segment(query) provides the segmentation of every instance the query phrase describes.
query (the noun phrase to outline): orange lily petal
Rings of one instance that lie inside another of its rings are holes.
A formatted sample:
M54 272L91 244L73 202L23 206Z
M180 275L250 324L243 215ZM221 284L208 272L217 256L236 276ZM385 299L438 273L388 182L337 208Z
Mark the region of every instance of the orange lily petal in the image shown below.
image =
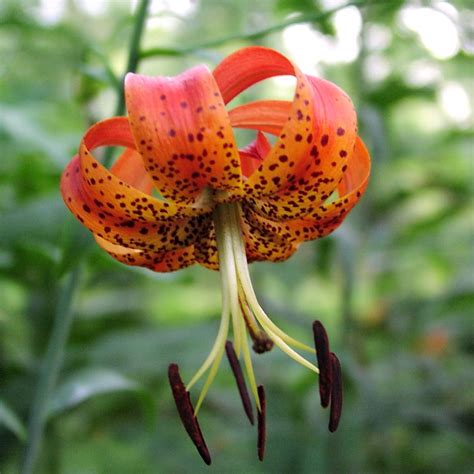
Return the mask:
M241 220L242 232L245 243L247 257L247 261L251 263L255 261L270 261L277 262L287 260L297 250L298 244L284 239L279 235L257 226L244 214Z
M126 216L131 219L145 222L154 223L158 220L164 220L172 218L180 218L210 212L212 208L203 206L195 207L179 206L173 203L157 199L133 187L133 183L126 182L130 177L130 173L121 178L101 165L94 157L92 153L94 149L103 146L125 146L134 149L133 139L127 119L122 117L117 117L99 122L91 127L84 136L79 151L81 172L76 178L82 181L82 185L90 197L97 202L98 206L103 208L113 215L120 217ZM143 175L141 167L138 172ZM136 158L135 163L139 162Z
M194 255L194 250L193 246L188 247L166 252L157 252L137 250L113 244L102 238L95 235L96 241L107 253L120 262L132 266L138 266L147 268L156 272L169 272L181 269L191 265L195 262Z
M111 168L111 173L134 188L148 195L151 195L154 187L154 183L145 168L140 154L133 149L127 148L119 157Z
M354 152L348 160L347 177L342 181L339 189L346 192L341 197L328 204L316 206L302 219L297 219L281 222L268 219L255 212L252 207L247 205L244 210L245 215L248 221L262 232L277 235L291 244L323 237L334 231L342 222L350 211L359 201L366 189L370 172L370 156L362 140L357 138Z
M194 263L194 250L193 246L178 249L174 251L164 252L155 252L151 250L138 250L114 244L94 234L95 241L115 259L122 263L129 265L145 267L157 272L165 272L174 271L188 266ZM135 188L147 194L151 194L154 185L149 175L146 171L140 154L134 150L127 148L116 161L110 171L118 178L126 182Z
M253 46L241 49L228 56L214 69L213 74L222 96L226 104L240 93L256 83L268 78L280 75L294 75L294 66L286 57L274 50L265 47L257 46Z
M275 51L260 47L251 47L239 51L228 57L215 69L214 75L224 97L226 101L251 85L266 78L277 75L293 75L297 79L295 95L285 122L276 142L258 169L251 175L246 183L246 192L255 197L259 197L274 194L291 184L295 180L309 160L314 138L314 123L315 111L313 105L313 91L308 76L302 74L300 70L286 58Z
M197 66L174 78L162 77L150 77L128 73L125 83L126 100L130 124L137 148L144 158L145 166L152 177L160 193L166 198L178 203L194 204L206 200L207 192L212 191L217 202L224 201L230 195L242 195L242 186L239 155L234 139L228 115L218 88L212 75L205 66Z
M210 226L209 226L207 234L199 239L195 244L195 254L196 262L205 267L211 270L219 271L219 259L216 238L215 227L212 222Z
M97 235L115 244L143 250L158 251L170 250L191 245L200 236L202 223L211 217L195 215L211 210L204 208L180 207L174 204L159 200L143 192L150 190L150 184L144 173L144 167L137 152L129 148L124 152L112 169L119 175L114 175L101 165L92 155L92 149L105 145L134 146L127 119L116 118L100 122L89 129L81 143L79 156L74 158L64 172L61 183L61 190L66 203L79 220ZM141 190L135 188L130 185L137 185Z
M90 184L83 179L80 166L80 159L77 155L69 164L62 177L61 186L62 193L66 204L79 221L85 225L90 231L114 244L141 250L158 251L173 250L191 245L200 235L211 219L210 214L179 219L176 214L173 219L159 221L145 220L142 216L131 213L119 214L121 208L116 202L112 203L107 201L107 205L90 196L88 192ZM139 201L135 204L139 213L146 204L146 201ZM148 196L146 199L155 199Z
M313 144L306 158L300 161L305 163L295 175L292 183L270 196L261 197L255 204L255 208L263 215L270 218L283 220L302 217L317 203L321 203L327 199L340 183L347 168L348 157L352 154L356 136L356 115L351 101L343 91L330 82L309 76L314 98L313 104L316 111ZM261 105L257 102L231 110L230 115L234 126L277 132L283 129L286 120L285 116L290 103L281 101L263 101Z
M260 165L264 158L271 149L271 145L263 133L259 131L256 139L243 149L239 150L242 170L243 175L247 177L251 175Z
M291 102L279 100L263 100L252 102L235 107L229 111L229 116L233 127L240 128L255 129L263 132L267 132L276 135L280 134L284 124L288 119L291 108Z

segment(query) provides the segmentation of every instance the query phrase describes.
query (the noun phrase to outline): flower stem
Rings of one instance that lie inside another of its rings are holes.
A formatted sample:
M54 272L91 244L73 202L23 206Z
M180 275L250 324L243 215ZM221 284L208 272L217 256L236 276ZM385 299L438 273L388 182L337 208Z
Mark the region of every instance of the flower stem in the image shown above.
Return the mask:
M60 291L55 312L55 316L52 330L42 364L36 389L32 403L29 417L27 442L22 461L21 474L32 474L34 471L43 436L47 418L47 410L48 402L57 380L64 358L64 352L72 324L74 315L72 308L73 299L78 287L81 270L81 263L72 269ZM130 42L127 71L135 71L138 65L140 44L149 5L149 0L141 0L136 14L133 34ZM116 111L121 114L124 107L124 101L121 81L117 93L117 102ZM110 162L112 156L110 152L110 156L105 158L106 162Z
M38 453L46 421L48 400L57 378L63 360L64 350L69 333L73 318L72 301L77 288L81 270L80 264L68 275L60 295L56 309L53 328L41 368L37 387L29 420L27 444L21 471L24 474L32 473Z
M140 59L140 44L146 20L150 0L141 0L136 13L133 31L129 47L129 51L126 69L120 81L118 81L116 92L117 96L117 101L115 111L115 115L118 116L123 114L125 109L124 84L125 75L129 72L135 72L138 67ZM108 147L104 154L103 163L105 167L109 167L113 157L113 147Z

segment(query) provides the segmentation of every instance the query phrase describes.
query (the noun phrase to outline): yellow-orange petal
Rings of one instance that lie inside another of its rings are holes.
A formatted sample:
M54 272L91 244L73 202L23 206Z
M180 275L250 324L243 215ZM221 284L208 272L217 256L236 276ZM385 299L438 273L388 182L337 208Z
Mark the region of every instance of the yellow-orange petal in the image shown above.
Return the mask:
M276 100L260 100L237 106L229 111L229 116L233 127L240 128L253 129L269 133L276 135L280 134L284 124L287 120L289 116L292 104L290 101Z
M126 100L130 123L137 148L144 158L145 167L152 177L159 191L164 197L177 203L194 204L199 203L211 193L217 202L224 200L231 195L239 195L243 192L239 157L228 115L218 88L212 75L205 66L197 66L175 77L149 77L131 73L127 75L125 83Z
M343 91L330 82L308 76L313 90L313 104L316 112L312 137L312 145L306 157L300 160L301 165L291 178L292 182L284 184L278 191L267 196L260 196L255 202L255 207L262 215L275 219L283 220L302 217L316 204L324 202L338 186L347 167L348 158L352 153L356 135L356 115L351 101ZM289 102L264 101L261 103L257 102L238 107L230 112L231 119L234 126L280 133L285 124L289 106Z
M113 244L106 240L94 234L96 242L111 256L118 261L127 265L147 268L156 272L172 272L189 266L195 263L193 246L178 249L173 251L165 252L155 252L147 250L137 250L118 245Z
M135 150L127 147L122 154L117 159L111 168L111 174L125 182L134 188L146 194L151 196L154 187L154 183L145 168L140 154Z
M255 197L260 197L274 194L293 183L309 161L310 152L314 138L314 120L315 112L313 104L313 89L307 76L303 74L297 67L281 54L273 50L260 47L252 47L241 50L226 58L214 71L214 75L225 99L229 99L251 85L263 79L276 75L292 75L296 77L296 88L294 98L289 109L286 121L274 145L260 166L248 179L245 185L246 193Z
M208 227L207 233L200 238L195 244L195 258L197 263L206 268L217 271L219 270L219 258L216 237L215 227L213 223Z
M63 197L67 206L80 222L92 232L114 244L136 249L162 252L190 246L199 238L211 221L211 215L207 214L191 217L178 218L176 214L173 219L161 220L146 220L140 215L119 214L122 208L115 202L106 204L90 196L81 178L80 157L75 157L70 163L63 174L61 182L61 186ZM138 211L146 205L146 201L140 200L136 205Z
M348 166L345 179L341 183L339 191L342 196L330 203L316 206L308 211L304 218L281 221L270 220L257 213L251 205L244 206L244 212L249 222L263 233L278 235L287 242L294 243L321 238L333 232L343 221L348 214L361 198L366 189L370 173L370 156L362 140L357 138L354 152L348 160Z
M255 140L244 148L239 150L242 172L244 176L248 177L258 168L265 157L271 149L271 145L263 133L259 131Z
M77 183L97 205L114 216L130 219L134 221L152 223L163 220L193 216L206 213L211 211L211 206L184 206L158 199L134 187L132 182L127 181L134 172L143 177L143 168L139 166L138 156L134 161L133 167L128 174L121 177L108 170L96 160L93 154L94 149L103 146L126 146L134 150L133 138L127 119L123 117L117 117L99 122L89 128L84 136L79 149L80 165L80 171L78 175L74 174L74 179L81 182Z
M243 212L241 218L241 225L242 233L245 244L247 259L249 263L256 261L268 261L277 262L286 260L295 252L298 246L298 242L292 242L284 238L279 234L255 225L253 221L249 219L247 213Z

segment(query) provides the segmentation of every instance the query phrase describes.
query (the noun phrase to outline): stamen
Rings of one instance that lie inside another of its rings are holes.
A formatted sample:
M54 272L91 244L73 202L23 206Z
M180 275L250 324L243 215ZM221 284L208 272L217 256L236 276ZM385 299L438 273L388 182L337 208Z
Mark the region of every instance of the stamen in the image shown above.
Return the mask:
M343 396L342 375L340 362L335 354L331 352L331 361L333 376L332 384L331 389L331 395L330 418L328 427L330 432L334 432L338 427L342 412Z
M258 393L260 405L260 409L257 413L258 425L258 440L257 445L258 457L260 461L263 461L265 452L266 436L266 403L264 386L260 385L258 388Z
M194 414L194 409L191 402L189 392L187 391L179 373L179 368L177 364L169 364L168 376L176 406L182 422L189 436L193 442L202 458L207 465L211 465L211 458L206 444L197 419Z
M243 319L241 319L242 330L244 335L243 352L244 363L246 372L250 387L252 393L258 410L260 410L260 405L258 395L258 390L254 373L252 363L251 357L246 337L247 333L245 323Z
M329 342L326 330L320 321L317 320L313 322L313 329L314 339L319 370L319 389L321 404L322 407L326 408L329 404L331 395L332 379L332 363L329 346Z
M232 341L227 341L225 347L228 360L235 378L244 409L245 412L249 420L252 425L254 424L254 416L249 394L247 388L241 367L233 346Z

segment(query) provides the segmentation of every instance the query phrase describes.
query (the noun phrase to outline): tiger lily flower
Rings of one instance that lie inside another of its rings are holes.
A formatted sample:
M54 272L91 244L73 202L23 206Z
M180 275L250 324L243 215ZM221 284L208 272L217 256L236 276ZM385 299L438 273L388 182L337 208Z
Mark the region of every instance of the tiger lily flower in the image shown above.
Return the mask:
M258 455L263 458L265 438L265 391L256 383L248 342L250 336L256 353L268 351L275 345L298 363L319 374L321 403L325 408L331 402L330 431L337 429L342 403L342 391L339 361L330 351L325 328L317 321L312 324L316 350L288 335L273 322L259 305L251 283L248 264L255 261L282 261L288 259L302 242L324 237L336 229L359 200L366 188L370 171L370 155L357 133L356 113L349 97L333 83L301 73L297 66L276 51L261 47L251 47L240 50L224 59L212 73L204 66L195 67L175 77L151 77L129 73L125 81L125 94L128 116L111 118L95 124L84 134L78 153L68 165L62 177L61 190L66 204L79 221L93 233L98 244L115 259L128 265L145 267L157 272L171 272L196 263L220 273L222 292L222 314L217 336L209 354L191 380L184 385L177 364L170 364L168 374L177 408L187 431L205 462L210 463L211 459L196 416L226 352L249 420L254 423L252 405L239 359L243 360L244 371L258 412ZM262 100L245 104L227 111L225 105L255 83L277 75L291 75L297 77L293 101ZM120 146L126 148L109 171L94 158L92 152L100 146ZM256 139L242 150L237 148L233 128L256 130ZM189 390L207 373L195 409L191 402ZM302 350L317 358L319 368L301 354ZM275 137L273 144L267 139L268 134ZM234 343L228 340L231 331Z

